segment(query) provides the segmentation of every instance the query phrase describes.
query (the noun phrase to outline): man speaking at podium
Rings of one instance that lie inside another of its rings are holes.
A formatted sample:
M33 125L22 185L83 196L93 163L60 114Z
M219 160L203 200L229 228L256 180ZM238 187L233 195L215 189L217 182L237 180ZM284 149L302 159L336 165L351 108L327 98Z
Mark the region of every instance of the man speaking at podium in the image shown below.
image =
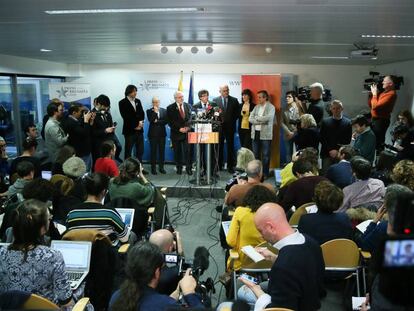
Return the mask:
M214 115L219 114L218 109L218 105L214 102L208 101L209 93L207 89L203 89L198 92L199 102L193 105L193 110L196 113L197 119L208 120L214 120L219 118ZM207 171L207 147L204 143L200 145L201 173L202 177L206 175ZM213 144L211 150L211 174L218 178L217 171L217 163L216 154L217 144ZM219 128L219 125L213 125L213 132L218 132Z

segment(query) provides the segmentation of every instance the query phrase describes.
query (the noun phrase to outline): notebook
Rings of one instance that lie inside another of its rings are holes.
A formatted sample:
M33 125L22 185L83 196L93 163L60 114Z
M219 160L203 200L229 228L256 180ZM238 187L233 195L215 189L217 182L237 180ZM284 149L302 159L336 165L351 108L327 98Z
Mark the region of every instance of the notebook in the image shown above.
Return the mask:
M124 223L127 227L131 229L133 225L135 209L123 208L116 208L115 210L119 213Z
M53 240L51 243L51 248L60 251L63 257L65 264L65 269L68 275L69 280L71 283L71 288L74 290L78 288L89 272L90 264L91 253L92 243L85 241L67 241Z

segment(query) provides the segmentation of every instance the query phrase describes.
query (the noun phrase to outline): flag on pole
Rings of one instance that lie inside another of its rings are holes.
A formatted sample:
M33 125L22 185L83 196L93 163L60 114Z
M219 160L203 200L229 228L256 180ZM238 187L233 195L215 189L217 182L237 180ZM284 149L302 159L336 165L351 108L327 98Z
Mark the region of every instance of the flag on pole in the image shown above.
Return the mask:
M181 71L180 74L180 78L178 84L178 91L181 91L182 93L183 89L183 71Z
M192 106L194 102L193 96L194 96L193 84L194 72L195 71L192 71L190 79L189 94L188 100L188 104Z

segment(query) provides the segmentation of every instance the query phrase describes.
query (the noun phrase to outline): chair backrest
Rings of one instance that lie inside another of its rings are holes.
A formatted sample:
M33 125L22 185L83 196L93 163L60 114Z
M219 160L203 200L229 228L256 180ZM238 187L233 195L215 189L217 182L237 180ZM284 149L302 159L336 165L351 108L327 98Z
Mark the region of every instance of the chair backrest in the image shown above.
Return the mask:
M262 311L293 311L292 309L282 308L267 308Z
M314 202L310 202L302 205L298 208L296 210L292 215L290 219L289 220L289 224L292 226L297 226L299 223L300 217L305 214L307 214L307 213L306 207L316 204Z
M354 241L347 239L333 239L335 240L328 241L321 245L321 247L326 268L354 268L359 265L360 255L358 247Z
M68 231L67 231L62 238L62 240L77 241L89 241L93 243L98 240L101 240L111 246L112 242L110 240L107 235L96 229L76 229Z
M60 310L60 309L57 305L45 298L37 295L35 294L31 294L30 298L26 301L22 308L25 310Z
M90 299L87 297L83 297L78 301L72 309L72 311L84 311L86 309L86 305L88 304Z

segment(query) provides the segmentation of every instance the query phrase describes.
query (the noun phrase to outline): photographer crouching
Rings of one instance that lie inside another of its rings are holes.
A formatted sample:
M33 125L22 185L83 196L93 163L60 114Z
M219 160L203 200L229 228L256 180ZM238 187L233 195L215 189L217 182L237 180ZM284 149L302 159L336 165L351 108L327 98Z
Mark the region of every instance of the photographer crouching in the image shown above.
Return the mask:
M141 242L136 244L128 251L127 262L125 267L126 279L119 290L114 293L110 302L110 311L135 311L139 310L146 311L158 311L165 310L172 307L179 307L182 305L178 301L182 293L182 300L188 307L195 307L204 308L200 296L196 294L197 281L190 273L192 269L187 269L183 278L179 281L178 286L174 292L169 296L158 293L156 289L160 281L161 270L165 263L164 256L158 246L152 244L148 242Z

